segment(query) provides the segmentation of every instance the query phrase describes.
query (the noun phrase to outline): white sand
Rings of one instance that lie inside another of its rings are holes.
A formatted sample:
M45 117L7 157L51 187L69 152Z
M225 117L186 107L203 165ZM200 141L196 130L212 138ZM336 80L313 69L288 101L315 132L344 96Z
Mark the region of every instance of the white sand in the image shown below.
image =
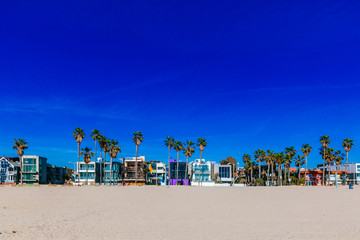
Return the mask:
M259 187L255 188L223 187L173 187L166 189L162 187L88 187L43 186L39 187L0 187L0 239L190 239L352 239L360 239L360 187L350 190L344 187L337 190L331 187Z

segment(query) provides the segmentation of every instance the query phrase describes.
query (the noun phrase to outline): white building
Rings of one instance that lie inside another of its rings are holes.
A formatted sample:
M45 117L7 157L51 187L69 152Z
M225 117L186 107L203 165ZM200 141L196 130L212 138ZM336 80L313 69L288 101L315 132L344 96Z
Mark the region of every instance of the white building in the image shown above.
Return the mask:
M209 161L204 160L206 159L202 159L200 163L200 159L196 159L196 160L189 163L189 168L188 170L190 174L191 184L196 186L199 182L200 179L200 185L202 185L202 183L214 183L213 174L214 176L214 166L215 162Z
M225 183L229 183L233 182L233 180L232 165L230 164L228 165L214 164L214 176L217 172L218 174L216 181L219 182Z
M76 180L75 181L78 185L79 183L83 185L87 183L86 182L87 180L88 185L93 185L97 182L97 175L99 174L96 174L98 168L97 166L98 164L94 161L92 161L87 164L81 161L77 165L77 170L78 176L76 176ZM87 174L87 179L86 177ZM79 178L80 175L80 180Z
M12 162L8 161L5 157L2 157L0 160L0 184L14 184L18 182L20 178L20 173L19 175L20 167L20 163L18 162Z

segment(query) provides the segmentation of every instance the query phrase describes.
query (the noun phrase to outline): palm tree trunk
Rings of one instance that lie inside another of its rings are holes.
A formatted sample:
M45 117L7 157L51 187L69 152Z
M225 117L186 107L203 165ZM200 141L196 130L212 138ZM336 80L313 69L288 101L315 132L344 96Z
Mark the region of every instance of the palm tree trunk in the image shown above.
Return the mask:
M136 149L135 164L135 187L137 184L137 172L138 166L137 161L138 149L138 145L136 145Z
M253 169L251 167L251 169L250 173L251 171L250 176L250 182L252 185L253 173Z
M186 164L185 175L185 183L187 178L188 178L187 174L188 170L188 162L189 156L187 156Z
M21 186L23 183L23 159L21 155L20 157L20 178Z
M178 185L178 178L179 164L179 151L177 151L177 162L176 177L176 185Z
M168 153L168 166L169 172L168 170L169 180L170 178L170 156L171 146L169 142ZM165 178L164 183L165 181L165 188L167 184L167 169L165 165Z
M102 170L103 172L102 167L102 159L100 162L100 181L99 179L100 186L102 183ZM100 147L100 158L102 158L102 150Z
M86 163L86 185L88 185L88 163Z
M326 148L325 146L323 153L323 167L322 180L322 184L324 187L325 183L325 154Z
M336 165L336 171L335 178L336 184L337 182L337 175L338 169L338 165ZM337 188L337 184L336 185Z
M330 161L328 164L328 184L330 187Z
M273 182L273 178L274 180L273 175L273 162L271 165L271 183L272 187L274 185Z
M103 183L105 186L106 182L106 174L105 176L106 168L106 164L105 166L106 162L106 151L104 151L103 167L104 174L103 179Z
M304 183L307 187L306 175L307 169L307 154L305 157L305 166L304 179Z
M300 180L300 166L299 164L298 171L298 180Z
M345 184L347 184L347 171L348 157L348 151L346 151L346 156L345 171Z
M112 185L112 167L113 159L111 156L111 160L110 171L110 185ZM110 155L112 156L111 153Z
M281 166L279 163L278 170L278 184L276 185L281 186Z
M258 160L259 164L259 169L258 178L261 178L261 164L260 159Z
M200 171L201 167L202 155L202 150L201 153L199 164L199 175L198 173L199 177L198 182L198 186L200 186L200 176L201 178Z
M95 172L94 177L94 182L96 186L96 169L97 155L97 141L95 137L95 155L94 168Z
M77 162L78 166L77 164L78 176L78 183L80 187L80 168L79 170L80 166L79 164L80 158L80 143L78 143L78 164Z
M267 166L268 166L267 173L267 183L269 187L270 185L269 177L270 167L270 163L268 163Z

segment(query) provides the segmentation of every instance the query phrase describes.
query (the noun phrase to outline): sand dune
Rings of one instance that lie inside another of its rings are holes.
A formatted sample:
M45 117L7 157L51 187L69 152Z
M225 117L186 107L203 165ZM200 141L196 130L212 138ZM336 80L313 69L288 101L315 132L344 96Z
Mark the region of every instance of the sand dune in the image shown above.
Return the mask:
M343 187L338 189L327 187L269 187L243 188L229 187L225 188L213 187L173 187L165 189L161 187L89 187L42 186L38 187L0 187L0 239L233 239L360 239L360 187L353 190Z

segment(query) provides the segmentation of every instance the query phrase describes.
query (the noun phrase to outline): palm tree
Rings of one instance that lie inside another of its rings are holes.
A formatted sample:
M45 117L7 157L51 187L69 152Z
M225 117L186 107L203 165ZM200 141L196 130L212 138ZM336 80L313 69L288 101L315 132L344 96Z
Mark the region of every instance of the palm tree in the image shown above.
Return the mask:
M269 150L266 151L266 155L265 159L266 157L267 169L267 181L269 186L270 186L270 182L272 181L269 181L270 169L270 165L272 165L273 161L273 151Z
M84 163L86 163L86 185L88 185L88 163L91 161L91 157L95 156L94 155L94 153L89 151L91 151L91 148L86 147L81 149L81 155L85 156L84 157Z
M300 180L300 169L301 167L304 163L304 156L298 155L295 159L295 166L299 167L298 168L298 180Z
M136 146L135 164L135 187L137 184L137 175L138 171L137 173L138 165L137 160L138 152L138 148L142 142L143 140L143 134L139 131L135 132L137 133L133 133L133 140Z
M253 161L248 161L245 166L245 168L247 168L249 172L250 170L250 183L253 183L253 173L255 169L256 171L256 163Z
M305 167L304 180L305 186L306 184L306 180L307 164L307 158L310 153L312 149L312 147L308 144L303 144L301 149L305 157Z
M170 153L171 149L173 146L175 141L174 138L172 138L168 136L167 136L166 140L164 142L165 146L169 147L168 148L168 161L169 171L170 169ZM166 186L167 180L166 167L165 168L165 188Z
M207 145L206 139L204 138L198 138L197 146L199 146L200 153L201 153L200 157L199 168L199 173L198 186L200 186L200 174L201 166L202 156L204 149Z
M102 152L106 153L105 152L104 150L108 148L107 144L108 142L106 137L102 135L100 135L99 138L98 142L100 147L100 153L101 151L100 156L101 156L100 169L100 185L102 184L103 178L102 173L103 175L103 162L104 158L102 156ZM104 156L105 158L105 153Z
M343 146L346 153L346 157L345 170L345 180L347 183L347 170L348 158L348 154L351 149L353 146L353 140L348 138L347 138L342 142L342 146ZM355 185L355 180L354 183Z
M325 183L325 153L327 146L328 148L328 143L329 145L331 141L329 137L330 136L325 135L320 137L320 143L322 144L323 150L323 168L322 181L322 185L326 184Z
M22 157L24 154L24 150L28 148L27 142L23 139L19 139L14 139L14 144L13 149L16 149L18 155L20 159L20 181L22 185L23 183L23 162Z
M84 130L77 127L77 129L76 127L73 133L73 136L76 141L78 145L78 159L77 163L78 169L77 168L78 172L78 182L80 187L80 174L79 169L80 165L79 167L80 157L80 145L82 141L85 136Z
M248 164L251 160L251 156L248 154L244 154L242 158L242 159L244 163L245 169L247 173L248 176L249 174L248 170L249 171L252 169L250 169ZM249 180L247 176L247 181ZM250 181L252 180L251 178ZM252 176L251 177L252 179Z
M337 177L338 166L342 164L342 160L344 160L344 154L339 151L337 151L334 153L335 157L336 171L336 179ZM346 175L346 170L345 173Z
M266 154L264 150L260 149L259 149L255 151L254 154L254 158L257 159L259 165L259 169L258 178L261 178L261 162L265 160L265 158Z
M100 138L101 138L101 134L99 130L95 129L93 129L90 136L91 136L91 140L92 138L95 142L95 163L97 160L97 143Z
M275 163L278 167L278 185L282 186L282 175L281 173L282 171L281 167L282 165L285 161L284 153L282 152L280 153L275 153L274 158L275 156Z
M102 135L99 141L99 144L102 149L102 150L104 154L103 162L100 164L103 165L102 169L105 170L106 166L105 167L106 163L106 153L110 151L110 147L109 149L111 143L109 139L107 137L103 136ZM105 186L106 181L104 175L104 180L103 182Z
M189 178L188 177L188 159L193 156L192 155L195 151L195 149L191 147L196 144L189 140L187 140L186 143L187 144L185 148L184 149L184 153L187 158L186 163L185 175L185 179Z
M285 148L285 160L286 158L285 162L286 166L285 171L285 179L287 183L289 183L288 179L286 177L286 167L288 170L288 177L290 177L290 168L292 161L293 157L294 158L296 154L296 149L295 151L294 147L289 147Z
M330 185L330 165L334 162L336 157L335 156L333 152L334 150L334 148L327 148L326 159L328 167L328 185Z
M111 163L110 166L110 185L112 185L112 178L113 172L112 174L113 159L117 157L117 154L121 152L120 145L118 145L118 141L112 140L111 139L110 152Z
M184 149L182 142L180 141L175 141L174 146L173 144L173 148L177 153L177 162L176 177L176 186L178 183L178 178L179 162L179 152Z

